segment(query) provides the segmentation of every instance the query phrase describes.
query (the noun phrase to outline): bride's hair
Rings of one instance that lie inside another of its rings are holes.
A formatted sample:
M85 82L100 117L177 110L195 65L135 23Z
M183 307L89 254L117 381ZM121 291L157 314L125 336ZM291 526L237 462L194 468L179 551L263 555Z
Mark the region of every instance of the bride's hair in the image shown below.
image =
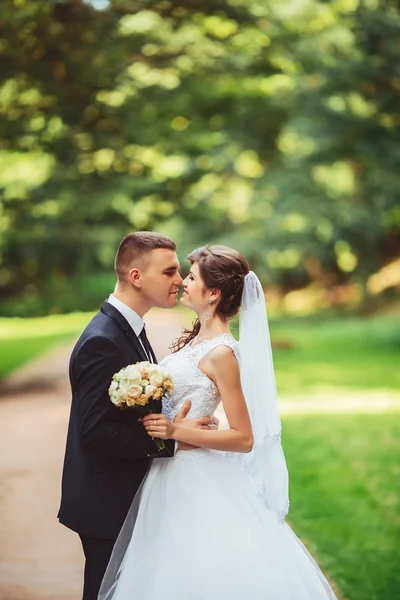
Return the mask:
M244 284L244 279L249 271L249 266L245 258L235 250L223 245L202 246L192 252L187 257L191 264L198 263L201 279L207 289L218 289L221 293L219 301L216 307L215 314L226 320L233 318L238 312L240 307ZM173 352L178 351L190 342L200 332L200 320L196 319L191 330L184 329L182 336L174 341L171 347Z

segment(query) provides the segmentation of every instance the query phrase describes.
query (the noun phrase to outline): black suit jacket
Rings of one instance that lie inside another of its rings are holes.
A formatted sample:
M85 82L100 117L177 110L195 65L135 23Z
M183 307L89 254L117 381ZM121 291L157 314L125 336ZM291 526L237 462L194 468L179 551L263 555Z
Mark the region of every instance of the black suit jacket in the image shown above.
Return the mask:
M138 421L138 413L134 410L123 411L113 405L107 392L114 373L129 364L147 359L141 344L127 321L117 309L106 301L84 331L75 346L71 356L69 370L72 394L72 400L62 480L62 498L58 516L61 523L80 534L100 538L116 539L121 528L131 503L149 467L151 459L157 452L157 448ZM174 441L167 440L168 452L165 456L173 455Z

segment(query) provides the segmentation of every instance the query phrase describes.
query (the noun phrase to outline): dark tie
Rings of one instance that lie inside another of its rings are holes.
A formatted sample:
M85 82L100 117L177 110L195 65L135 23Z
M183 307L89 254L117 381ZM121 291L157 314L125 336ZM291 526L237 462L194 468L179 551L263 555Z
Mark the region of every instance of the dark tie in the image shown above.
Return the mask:
M144 325L143 328L139 336L140 339L147 355L149 362L153 363L155 362L154 357L154 355L147 337Z

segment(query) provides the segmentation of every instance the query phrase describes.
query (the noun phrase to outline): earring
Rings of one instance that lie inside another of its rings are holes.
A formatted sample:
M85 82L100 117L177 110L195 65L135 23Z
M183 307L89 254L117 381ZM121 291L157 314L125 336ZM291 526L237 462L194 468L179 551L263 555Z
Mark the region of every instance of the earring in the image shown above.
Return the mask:
M205 312L203 315L205 321L208 321L209 320L211 316L209 312ZM211 300L210 298L208 302L209 304L210 306L211 304Z

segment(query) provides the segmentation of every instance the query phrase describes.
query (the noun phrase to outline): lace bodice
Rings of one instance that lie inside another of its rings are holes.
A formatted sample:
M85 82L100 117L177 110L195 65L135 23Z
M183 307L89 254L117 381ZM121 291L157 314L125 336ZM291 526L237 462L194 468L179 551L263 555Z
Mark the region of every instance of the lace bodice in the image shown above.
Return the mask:
M239 343L229 334L222 334L210 340L206 340L192 347L188 344L179 351L167 356L159 364L172 375L174 386L173 391L163 399L163 413L172 421L185 401L191 399L192 405L186 418L198 418L204 416L212 416L221 400L218 390L215 385L198 367L200 360L213 349L220 345L229 346L239 361Z

